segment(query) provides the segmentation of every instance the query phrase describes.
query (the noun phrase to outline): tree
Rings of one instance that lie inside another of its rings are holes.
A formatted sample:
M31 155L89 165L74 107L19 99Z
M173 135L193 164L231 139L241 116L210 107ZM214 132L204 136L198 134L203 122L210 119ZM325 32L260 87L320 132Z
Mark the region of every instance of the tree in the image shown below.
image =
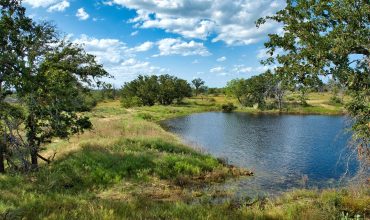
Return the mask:
M338 80L330 79L327 84L329 90L332 94L330 100L333 104L342 103L343 103L343 99L344 93L342 86L339 82Z
M244 105L243 97L247 92L247 83L245 79L234 79L230 81L226 84L225 91L228 96L235 97L241 105Z
M282 23L284 32L277 34L270 34L269 39L265 44L271 57L262 62L267 65L274 64L281 64L275 69L275 73L285 76L284 79L305 84L305 79L331 75L348 89L353 101L348 104L347 109L354 121L353 129L354 133L353 137L361 153L367 160L367 165L370 160L370 131L368 123L370 119L369 93L370 77L369 71L370 59L370 31L369 27L370 19L370 5L368 0L343 0L321 1L288 0L285 8L274 15L257 20L257 26L262 25L267 19ZM283 50L284 54L275 54L278 48Z
M0 112L0 131L3 138L0 144L0 168L3 173L4 158L11 163L11 152L25 152L29 153L16 159L23 161L22 169L37 168L38 164L39 151L42 144L48 142L54 137L66 138L71 135L91 126L88 118L77 115L77 105L81 99L81 94L88 91L88 87L93 85L92 80L108 75L100 65L96 64L94 56L85 53L83 49L69 43L60 42L55 27L46 22L36 23L25 15L25 8L21 6L21 1L7 0L1 0L0 39L1 43L0 50L0 104L2 108ZM12 93L17 96L18 105L16 106L8 103L4 100ZM17 106L23 107L26 111L18 111ZM22 124L22 133L17 131ZM18 166L14 163L14 167Z
M80 47L71 43L62 42L44 55L41 63L35 62L34 69L31 74L22 80L21 87L17 89L17 94L27 110L25 126L25 130L27 139L27 145L30 149L32 168L38 168L38 157L48 162L46 158L42 157L39 153L41 145L49 142L55 137L64 139L74 134L83 132L84 130L93 127L88 117L77 114L80 100L81 102L81 93L85 93L89 91L91 86L100 78L109 74L98 64L97 64L93 55L88 54Z
M138 100L143 105L151 106L154 105L157 100L157 98L159 91L158 77L154 75L150 76L146 76L140 75L136 79L128 83L125 83L122 89L122 97L131 99L133 98Z
M192 93L192 90L190 85L186 80L182 79L176 79L175 83L176 93L175 100L176 98L177 103L183 102L181 101L186 97L191 97Z
M254 104L258 104L258 108L263 109L265 105L265 99L268 93L268 81L265 75L260 75L254 76L248 79L235 79L228 82L225 89L227 94L233 97L237 98L237 99L241 105L252 107Z
M24 58L28 50L24 50L24 43L27 39L32 38L33 30L34 30L32 20L25 15L25 10L21 5L21 1L7 0L0 0L1 13L0 22L0 108L0 137L3 141L0 141L0 173L5 172L5 167L4 163L7 139L8 139L10 132L6 127L7 123L11 119L17 120L16 115L11 115L11 106L5 100L8 95L12 94L20 76L20 74L24 72L25 66Z
M204 88L205 80L204 82L201 78L197 78L195 79L194 80L193 78L192 83L195 89L195 96L199 96L197 95L199 94L203 91L204 91L205 86Z
M265 81L270 82L266 85L268 86L268 90L269 96L274 98L278 108L280 112L282 111L285 93L289 86L279 75L271 73L271 71L269 70L263 74L265 78Z
M176 89L176 82L177 78L176 77L166 74L158 77L159 89L158 98L158 102L163 105L168 105L172 104L175 99L177 95Z
M183 98L191 96L191 87L185 80L166 74L165 75L155 76L138 76L138 78L132 81L125 84L122 89L122 93L121 102L124 107L131 107L135 106L146 105L150 106L155 104L157 102L162 105L170 105L176 100L177 102L181 102Z

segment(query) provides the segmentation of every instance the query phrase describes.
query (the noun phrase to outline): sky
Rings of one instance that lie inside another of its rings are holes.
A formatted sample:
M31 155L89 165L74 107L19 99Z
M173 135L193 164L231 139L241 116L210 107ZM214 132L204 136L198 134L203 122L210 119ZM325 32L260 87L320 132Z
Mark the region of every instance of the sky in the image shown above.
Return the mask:
M97 61L115 78L106 80L118 87L142 74L170 74L190 81L195 78L202 78L208 87L224 87L229 80L236 78L247 78L264 72L268 68L261 65L259 61L267 56L264 47L268 34L282 32L282 27L275 23L269 22L258 28L254 24L258 18L273 14L285 6L285 0L23 0L23 4L27 10L28 16L37 21L51 21L67 39L84 47L86 51L96 56Z

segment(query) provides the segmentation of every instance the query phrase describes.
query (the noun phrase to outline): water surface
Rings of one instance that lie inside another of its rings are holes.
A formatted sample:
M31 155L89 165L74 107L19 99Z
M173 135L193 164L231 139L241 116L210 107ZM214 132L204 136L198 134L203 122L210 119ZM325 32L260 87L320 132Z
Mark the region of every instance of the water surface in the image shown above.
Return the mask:
M344 173L349 177L355 173L357 165L355 159L347 159L351 153L347 146L350 136L346 131L347 125L345 116L291 115L255 115L243 113L223 113L209 112L172 119L163 122L168 129L182 137L186 143L196 146L217 157L226 158L229 163L254 171L255 176L251 178L246 178L228 183L230 187L235 187L239 191L275 193L298 187L333 187L338 185Z

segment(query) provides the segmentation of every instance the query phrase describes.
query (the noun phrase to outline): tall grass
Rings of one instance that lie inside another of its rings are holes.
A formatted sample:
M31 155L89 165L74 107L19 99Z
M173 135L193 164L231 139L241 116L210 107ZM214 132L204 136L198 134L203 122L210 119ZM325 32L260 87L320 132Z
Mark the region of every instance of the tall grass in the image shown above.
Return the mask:
M201 105L197 106L190 105L165 107L161 106L145 107L123 110L117 102L100 103L90 114L95 129L67 140L56 140L47 146L42 155L52 155L56 153L55 161L49 165L44 164L38 172L26 174L14 174L0 175L0 219L337 219L357 216L369 216L370 193L368 186L333 190L295 190L275 199L265 199L252 201L228 197L232 192L204 191L203 186L220 182L228 178L249 174L248 172L227 166L221 161L182 144L178 138L162 129L156 122L171 117L209 110L215 110L214 106ZM216 202L221 195L223 202Z

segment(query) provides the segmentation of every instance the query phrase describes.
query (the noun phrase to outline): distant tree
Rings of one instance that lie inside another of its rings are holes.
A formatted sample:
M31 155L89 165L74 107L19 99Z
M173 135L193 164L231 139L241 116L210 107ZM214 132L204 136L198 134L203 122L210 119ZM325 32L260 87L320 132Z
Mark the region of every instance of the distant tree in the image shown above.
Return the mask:
M208 88L207 90L207 94L210 95L218 96L219 95L223 93L224 92L222 88Z
M370 131L369 127L370 115L370 92L369 88L370 82L370 36L370 30L369 26L370 20L370 8L368 0L342 0L322 1L288 0L285 8L273 15L257 20L257 27L268 20L272 20L282 24L284 29L283 33L269 34L269 40L265 44L271 57L262 62L267 65L280 64L275 69L276 73L286 76L287 80L305 84L305 79L321 76L331 76L342 84L352 97L352 101L348 102L347 109L354 121L353 126L353 138L356 143L360 157L365 158L365 164L369 165L370 157ZM283 49L284 54L276 54L277 49Z
M159 87L158 100L160 104L164 105L168 105L172 104L175 99L177 95L176 86L176 77L166 74L158 77Z
M330 101L335 104L339 103L343 103L344 90L343 87L338 80L330 79L327 84L328 88L332 95L330 98Z
M195 96L199 96L197 95L199 94L203 91L205 91L205 86L204 88L205 81L204 81L200 78L197 78L195 79L192 80L193 87L194 85Z
M163 105L171 105L174 101L181 102L183 98L191 96L191 87L186 81L170 75L166 74L165 75L155 76L138 76L138 78L132 81L125 84L122 89L121 100L123 107L131 107L135 106L146 105L150 106L155 104L157 102Z
M250 78L246 80L247 86L247 91L245 95L245 105L248 106L253 106L254 104L258 104L258 108L263 109L265 106L265 99L268 93L268 82L264 74L261 75L253 76Z
M286 92L289 88L289 84L286 83L279 75L275 74L273 74L269 71L265 72L267 73L264 73L265 80L269 83L267 84L268 88L268 92L270 97L274 98L276 103L277 103L277 107L281 113L282 110L284 101L284 97Z
M185 97L191 97L192 94L192 90L190 85L186 80L182 79L176 79L175 84L176 92L176 96L175 98L177 102L178 103L182 102Z
M258 104L258 108L264 109L265 105L265 99L268 94L268 81L263 74L262 75L254 76L248 79L235 79L228 82L225 90L227 95L231 96L236 98L241 105L252 107L254 104Z
M101 87L101 95L103 100L106 99L115 99L115 93L116 93L115 89L112 84L103 82L100 87Z
M247 83L245 79L234 79L230 81L226 84L225 91L226 95L233 97L235 97L241 105L245 105L244 104L243 98L247 92L248 87Z

